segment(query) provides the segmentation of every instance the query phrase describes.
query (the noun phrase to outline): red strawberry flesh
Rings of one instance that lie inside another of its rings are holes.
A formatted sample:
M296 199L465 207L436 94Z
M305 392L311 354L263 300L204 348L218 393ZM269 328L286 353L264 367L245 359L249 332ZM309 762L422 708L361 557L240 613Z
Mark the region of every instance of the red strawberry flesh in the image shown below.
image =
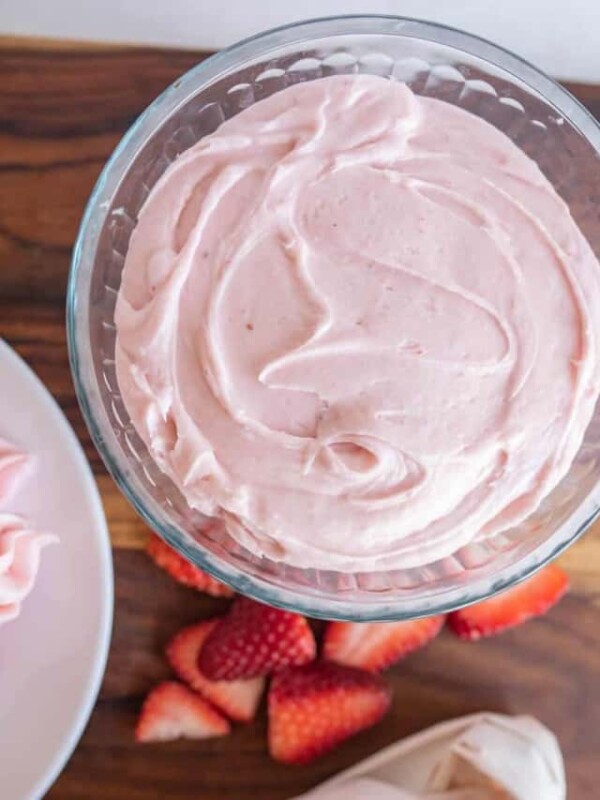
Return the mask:
M167 658L173 670L179 678L232 719L241 722L248 722L254 718L264 687L264 678L259 677L246 680L226 681L211 681L198 668L198 657L205 640L218 623L218 619L203 621L183 629L169 642L166 651Z
M329 623L325 631L323 653L325 659L349 666L353 666L371 671L379 671L384 669L429 643L440 631L444 622L444 615L398 622L364 623L337 622Z
M288 666L305 664L315 659L316 645L314 636L306 619L297 614L268 606L240 596L236 599L230 611L208 636L200 652L198 664L202 673L212 680L232 680L270 674Z
M565 572L557 565L553 564L539 571L532 577L492 598L461 609L449 615L448 624L452 631L462 639L473 640L494 635L513 627L517 626L534 617L544 614L563 597L569 586L569 579Z
M315 662L306 666L289 668L275 675L271 684L268 703L269 719L269 749L273 758L283 763L294 764L306 763L330 750L344 740L377 723L388 710L391 699L390 690L378 675L326 662Z
M180 555L157 535L152 534L147 545L147 551L155 564L165 571L176 581L186 586L216 597L232 597L234 594L233 590L194 565Z
M180 738L202 739L226 735L230 729L229 723L209 704L198 695L177 682L169 681L158 685L148 695L141 710L136 729L136 739L140 742L171 741Z

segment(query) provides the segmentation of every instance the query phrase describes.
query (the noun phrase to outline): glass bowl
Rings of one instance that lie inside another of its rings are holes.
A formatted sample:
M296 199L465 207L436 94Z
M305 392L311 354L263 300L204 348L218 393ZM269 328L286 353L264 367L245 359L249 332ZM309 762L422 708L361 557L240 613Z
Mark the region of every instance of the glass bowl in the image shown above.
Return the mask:
M400 619L440 613L486 598L531 574L573 542L597 516L600 500L600 411L596 413L569 474L528 520L496 537L458 550L454 555L421 568L353 574L299 568L252 555L234 541L206 530L206 519L189 507L172 482L160 471L130 422L116 381L114 309L129 239L140 209L157 179L178 155L239 110L291 84L333 74L364 72L404 81L418 94L436 97L470 110L499 128L535 160L565 200L596 253L600 253L600 231L597 208L600 179L600 127L569 93L530 65L510 53L479 38L435 24L387 16L350 16L309 21L270 31L240 43L205 60L174 83L136 120L106 165L90 198L75 246L68 293L68 336L72 371L81 407L95 442L113 478L147 523L184 557L241 592L272 604L327 619L378 620Z

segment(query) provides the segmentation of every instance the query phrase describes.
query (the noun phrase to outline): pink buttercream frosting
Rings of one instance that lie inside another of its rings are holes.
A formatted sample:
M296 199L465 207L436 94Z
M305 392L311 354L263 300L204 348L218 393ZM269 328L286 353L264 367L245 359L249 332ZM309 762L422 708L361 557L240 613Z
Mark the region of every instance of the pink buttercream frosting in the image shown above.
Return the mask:
M33 588L40 564L41 551L43 547L57 540L53 534L41 533L31 529L26 521L18 516L0 512L0 624L13 619L19 614L21 604Z
M20 612L21 604L33 587L39 568L41 551L47 544L57 541L57 537L49 533L42 533L32 529L26 519L20 516L0 510L0 624L15 619ZM31 458L4 440L0 440L0 509L4 507L27 475L31 467Z
M158 464L175 482L191 506L219 519L235 539L254 552L301 566L352 571L417 566L446 556L479 537L490 536L526 518L565 474L579 448L599 393L600 266L564 203L536 165L502 133L472 114L444 102L415 96L406 85L376 77L355 75L332 77L295 85L247 108L183 154L166 171L143 206L127 255L116 309L118 378L123 398L135 426Z

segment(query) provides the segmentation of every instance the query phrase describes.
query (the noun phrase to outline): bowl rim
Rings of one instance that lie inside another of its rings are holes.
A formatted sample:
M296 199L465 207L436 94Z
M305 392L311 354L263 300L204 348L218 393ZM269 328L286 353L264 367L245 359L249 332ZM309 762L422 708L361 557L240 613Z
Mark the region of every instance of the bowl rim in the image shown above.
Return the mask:
M295 590L270 583L266 578L246 575L183 535L175 525L158 517L161 510L136 477L121 468L103 432L104 426L92 408L101 404L95 372L91 366L91 346L88 336L79 334L89 329L89 295L81 299L81 289L89 291L92 269L82 276L85 257L95 255L99 234L105 222L109 206L105 198L111 196L131 165L134 156L160 123L164 122L189 96L190 91L205 87L236 65L253 60L272 49L280 49L298 42L336 36L369 35L403 36L443 44L481 59L515 78L556 108L596 150L600 153L600 124L570 92L533 65L506 49L483 38L443 24L402 16L373 14L352 14L303 20L271 29L246 38L204 59L173 82L140 114L123 136L103 168L86 205L74 246L68 283L66 309L69 361L77 398L90 435L107 469L121 491L144 521L181 555L241 593L263 602L318 618L360 621L383 621L409 619L445 613L488 598L526 579L556 557L581 536L600 514L600 498L593 488L578 508L551 535L515 564L503 567L494 578L478 577L460 586L444 589L429 603L402 596L402 590L382 592L379 598L374 590L355 601L340 592L339 599ZM564 533L587 502L590 507L569 536ZM338 30L324 30L334 24ZM80 286L80 281L87 279L87 285Z

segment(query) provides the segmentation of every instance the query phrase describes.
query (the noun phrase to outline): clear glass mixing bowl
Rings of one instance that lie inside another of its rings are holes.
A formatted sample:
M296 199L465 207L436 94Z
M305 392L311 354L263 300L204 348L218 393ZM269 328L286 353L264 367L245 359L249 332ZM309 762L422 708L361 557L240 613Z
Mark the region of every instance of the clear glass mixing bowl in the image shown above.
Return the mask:
M357 574L301 569L250 554L233 541L206 532L203 517L189 507L171 481L159 470L134 429L123 404L116 379L114 309L129 239L140 209L157 179L179 154L239 110L291 84L333 74L365 72L407 82L416 93L436 97L470 110L503 131L537 162L567 203L597 254L600 250L597 191L600 184L600 127L569 93L529 64L506 51L476 37L438 25L395 17L356 16L314 20L271 31L240 43L204 61L173 84L140 116L116 149L98 181L84 215L74 252L68 295L68 333L71 364L78 396L94 441L117 484L149 525L186 558L247 595L316 617L363 620L408 618L442 612L485 598L526 577L573 542L597 516L600 500L600 411L596 414L568 476L525 523L492 539L462 548L452 556L422 568Z

